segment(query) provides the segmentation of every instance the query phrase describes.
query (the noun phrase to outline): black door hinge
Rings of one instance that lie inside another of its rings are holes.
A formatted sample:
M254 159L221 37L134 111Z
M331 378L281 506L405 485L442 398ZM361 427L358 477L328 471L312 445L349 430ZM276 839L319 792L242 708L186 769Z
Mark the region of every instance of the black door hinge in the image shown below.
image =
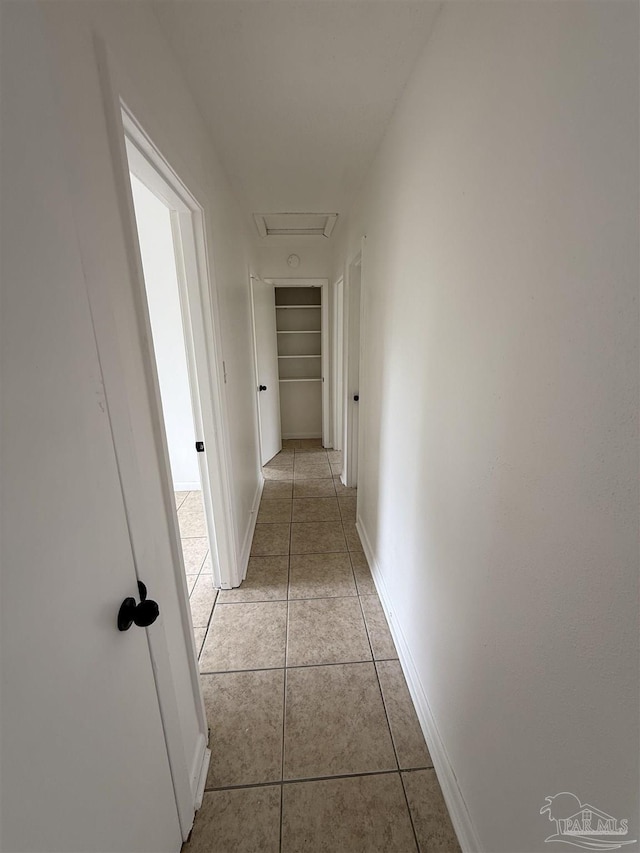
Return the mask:
M195 443L195 447L196 451L200 453L205 451L204 441L196 441Z

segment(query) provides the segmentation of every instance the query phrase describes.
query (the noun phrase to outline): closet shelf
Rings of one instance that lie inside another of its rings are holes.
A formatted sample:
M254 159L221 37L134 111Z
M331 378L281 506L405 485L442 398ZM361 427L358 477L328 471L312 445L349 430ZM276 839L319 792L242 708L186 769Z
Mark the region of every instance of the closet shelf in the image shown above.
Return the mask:
M320 309L322 305L276 305L276 310L285 309Z
M279 355L278 358L281 359L287 359L310 358L321 358L321 354L320 353L316 354L308 354L286 355Z
M321 334L321 330L302 330L286 331L282 331L278 330L277 333L278 335L287 334Z
M316 378L291 378L279 379L279 382L283 383L300 382L321 382L323 377L318 377Z

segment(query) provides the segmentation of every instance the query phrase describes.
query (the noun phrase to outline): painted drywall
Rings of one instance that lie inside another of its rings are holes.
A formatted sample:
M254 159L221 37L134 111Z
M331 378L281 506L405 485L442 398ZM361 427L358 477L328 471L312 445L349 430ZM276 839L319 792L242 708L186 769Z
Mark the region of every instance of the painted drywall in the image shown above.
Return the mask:
M465 801L479 850L506 853L541 851L555 826L540 811L546 797L565 790L629 823L629 838L638 839L638 427L638 6L634 3L457 3L445 4L340 239L335 275L355 256L366 233L362 275L364 348L360 411L362 421L358 513L397 633L403 639L405 664L439 734L451 782Z
M153 345L158 375L173 484L176 490L200 490L200 475L195 446L196 439L190 393L186 353L169 208L133 175L131 181L153 340Z
M329 278L333 263L333 250L329 241L321 237L310 238L306 237L286 241L282 238L272 238L263 238L253 249L253 263L256 274L263 278ZM299 257L299 267L292 267L286 262L291 253ZM272 241L272 245L263 245L268 240Z
M426 41L439 4L420 0L375 3L370 0L339 0L272 2L154 3L154 8L201 108L249 221L253 212L300 211L347 212L372 158L397 100Z

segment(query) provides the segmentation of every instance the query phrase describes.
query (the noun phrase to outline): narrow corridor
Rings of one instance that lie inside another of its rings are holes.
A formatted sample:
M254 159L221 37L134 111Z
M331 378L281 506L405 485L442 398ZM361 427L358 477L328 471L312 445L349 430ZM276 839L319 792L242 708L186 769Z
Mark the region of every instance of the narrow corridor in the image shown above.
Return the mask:
M266 478L246 579L239 589L214 591L199 492L176 494L212 751L204 801L183 853L223 853L329 851L336 853L428 853L454 853L459 849L355 526L356 492L339 482L341 454L321 448L317 440L284 442L284 450L263 469Z

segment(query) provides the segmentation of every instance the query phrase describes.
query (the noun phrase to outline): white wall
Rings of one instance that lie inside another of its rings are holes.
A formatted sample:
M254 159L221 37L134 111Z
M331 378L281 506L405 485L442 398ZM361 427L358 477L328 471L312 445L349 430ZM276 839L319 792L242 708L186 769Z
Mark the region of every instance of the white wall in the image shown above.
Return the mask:
M553 827L539 812L545 797L566 790L630 823L630 838L638 838L638 668L637 640L638 520L638 7L636 3L570 3L447 3L401 102L341 239L336 274L358 252L361 234L367 237L363 263L364 353L360 414L364 426L359 484L359 523L370 548L424 720L430 709L451 767L449 780L464 798L481 851L541 851Z
M329 278L333 261L331 243L324 238L320 237L302 237L289 239L271 237L265 239L253 247L253 268L256 274L263 278L271 277L276 278ZM296 254L300 260L299 266L295 268L290 267L287 262L287 258L292 254ZM268 239L274 241L269 245L263 245Z
M200 489L200 475L195 446L196 439L190 392L186 352L169 209L132 174L131 180L152 333L165 425L168 449L174 488L178 490Z

